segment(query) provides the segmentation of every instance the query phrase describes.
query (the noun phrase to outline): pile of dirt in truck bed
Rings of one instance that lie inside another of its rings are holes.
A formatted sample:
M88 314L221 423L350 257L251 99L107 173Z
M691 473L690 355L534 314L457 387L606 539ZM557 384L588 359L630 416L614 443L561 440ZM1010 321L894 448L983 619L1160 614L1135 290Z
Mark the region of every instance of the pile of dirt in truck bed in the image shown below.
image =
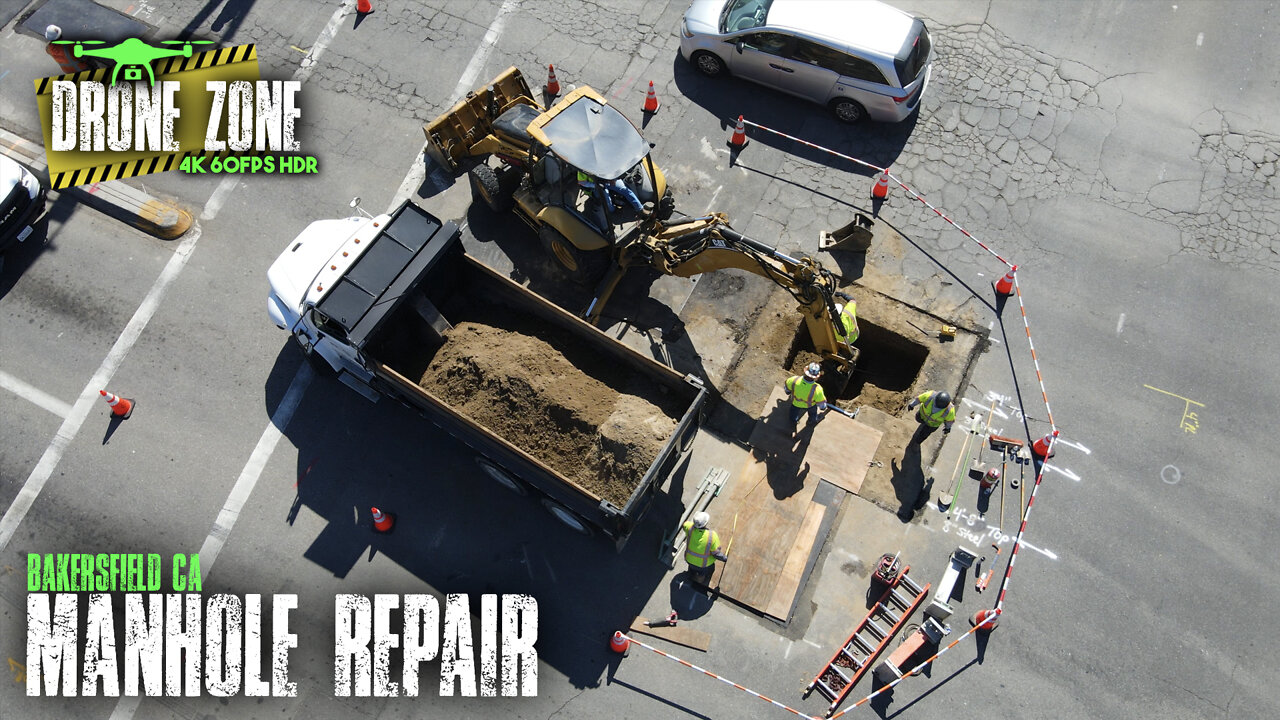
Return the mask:
M656 382L631 374L630 379L611 359L583 350L580 343L546 332L538 332L542 337L465 320L448 331L446 343L436 352L420 381L420 386L451 404L461 414L493 431L591 492L622 508L675 428L679 410Z

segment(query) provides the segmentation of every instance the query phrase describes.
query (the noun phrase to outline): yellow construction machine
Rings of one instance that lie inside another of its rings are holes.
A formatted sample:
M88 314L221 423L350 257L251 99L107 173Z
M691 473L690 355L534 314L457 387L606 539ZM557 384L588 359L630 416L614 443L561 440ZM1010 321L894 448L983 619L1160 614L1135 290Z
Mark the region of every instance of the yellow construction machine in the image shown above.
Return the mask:
M673 220L674 201L664 176L648 154L652 147L629 120L590 87L577 88L546 110L535 101L521 73L513 66L424 127L429 157L455 174L469 158L481 159L468 170L473 197L499 213L511 209L535 230L548 252L575 281L598 288L583 317L594 324L623 275L630 267L650 267L664 274L685 277L734 267L772 280L795 297L816 351L823 359L835 387L843 388L852 372L859 351L845 340L836 298L842 298L835 277L813 258L794 257L733 230L723 213Z

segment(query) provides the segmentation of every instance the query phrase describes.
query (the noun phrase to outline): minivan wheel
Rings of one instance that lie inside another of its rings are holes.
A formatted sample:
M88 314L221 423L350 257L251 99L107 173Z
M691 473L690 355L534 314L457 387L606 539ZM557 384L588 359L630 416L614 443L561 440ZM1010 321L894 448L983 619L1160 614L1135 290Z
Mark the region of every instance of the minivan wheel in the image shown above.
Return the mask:
M704 75L710 77L716 77L724 74L726 68L724 62L718 57L710 52L702 51L693 53L692 62L696 69Z
M866 116L865 108L857 102L846 98L837 98L831 102L829 106L832 111L839 120L846 123L856 123L862 121Z

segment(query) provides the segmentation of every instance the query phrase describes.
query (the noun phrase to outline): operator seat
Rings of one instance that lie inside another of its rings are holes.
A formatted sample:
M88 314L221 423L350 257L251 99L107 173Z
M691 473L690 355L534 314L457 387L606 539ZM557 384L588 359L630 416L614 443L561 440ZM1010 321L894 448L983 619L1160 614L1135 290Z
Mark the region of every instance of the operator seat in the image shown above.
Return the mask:
M528 126L541 113L538 109L530 105L521 103L513 106L499 115L493 122L493 128L496 133L526 147L532 145L533 140L528 131Z

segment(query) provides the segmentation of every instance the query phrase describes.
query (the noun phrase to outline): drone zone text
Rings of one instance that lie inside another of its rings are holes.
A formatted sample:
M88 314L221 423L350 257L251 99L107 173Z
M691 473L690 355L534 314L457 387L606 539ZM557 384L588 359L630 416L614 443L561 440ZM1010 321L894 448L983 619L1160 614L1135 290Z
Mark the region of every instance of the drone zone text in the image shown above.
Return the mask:
M174 125L182 113L175 100L180 81L160 81L149 87L145 82L125 82L107 86L100 82L54 81L51 94L52 126L52 150L94 152L108 151L183 152L174 134ZM298 81L209 81L205 84L212 97L203 151L295 151L301 147L293 131L301 112L294 97L302 84Z

